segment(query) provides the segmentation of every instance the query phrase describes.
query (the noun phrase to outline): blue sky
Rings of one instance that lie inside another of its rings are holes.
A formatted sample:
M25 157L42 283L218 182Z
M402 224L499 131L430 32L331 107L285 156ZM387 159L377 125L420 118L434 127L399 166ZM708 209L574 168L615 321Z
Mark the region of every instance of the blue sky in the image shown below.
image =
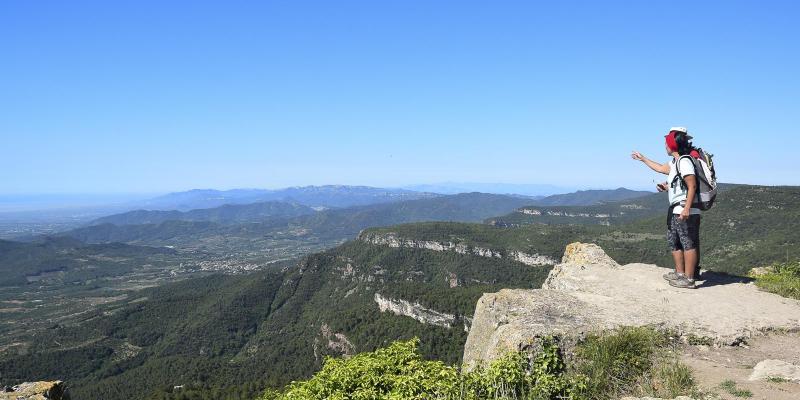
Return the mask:
M633 148L664 161L662 138L669 126L688 125L696 143L715 152L722 181L765 184L800 184L797 163L800 78L800 9L797 2L739 1L702 2L364 1L153 2L15 1L0 1L0 193L64 193L159 192L196 188L273 187L332 183L389 186L446 181L540 183L589 188L650 186L656 176L628 157Z

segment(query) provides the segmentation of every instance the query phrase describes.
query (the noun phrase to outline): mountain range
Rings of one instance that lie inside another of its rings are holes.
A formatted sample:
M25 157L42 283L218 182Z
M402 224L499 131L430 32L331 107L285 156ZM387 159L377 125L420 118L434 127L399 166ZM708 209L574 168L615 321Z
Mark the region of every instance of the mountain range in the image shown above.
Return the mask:
M276 201L267 201L244 204L227 204L212 208L204 208L185 211L171 210L167 211L157 210L136 210L102 217L91 221L89 225L113 224L118 225L158 224L168 221L205 221L224 224L255 222L277 217L293 217L316 213L315 209L299 203Z
M490 217L510 213L535 201L526 197L478 193L465 193L454 195L440 195L419 199L378 203L369 205L326 209L314 212L305 206L272 202L221 206L216 208L187 211L136 211L104 217L94 221L88 226L72 230L62 234L90 243L118 242L156 246L173 246L180 249L254 255L265 260L284 259L333 246L353 237L364 228L424 221L478 222ZM603 194L578 192L572 195L562 195L556 200L541 199L551 204L563 201L572 204L593 204L606 198ZM618 190L604 192L610 199L641 196L641 192Z
M535 205L542 206L580 206L597 205L603 203L620 201L647 196L653 193L649 191L636 191L621 187L613 190L586 190L562 194L557 194L538 199L532 203Z
M260 189L236 189L223 191L210 189L196 189L188 191L171 193L139 203L140 208L150 210L186 210L217 207L222 205L243 204L271 201L288 201L312 207L337 208L433 197L437 194L413 191L402 189L389 189L364 186L326 185L316 186L292 187L274 190Z

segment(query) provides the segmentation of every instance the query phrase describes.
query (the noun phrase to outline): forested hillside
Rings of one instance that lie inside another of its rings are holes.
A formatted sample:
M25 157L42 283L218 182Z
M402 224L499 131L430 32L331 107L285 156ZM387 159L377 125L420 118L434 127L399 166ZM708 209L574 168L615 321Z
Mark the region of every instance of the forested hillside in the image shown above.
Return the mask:
M486 222L493 225L510 227L533 224L556 224L605 225L622 224L663 213L667 199L665 193L650 193L633 199L583 206L556 205L546 206L535 204L522 207L509 214L498 217L489 218Z
M38 284L53 282L61 284L67 284L105 277L122 275L146 263L154 264L165 261L174 260L175 251L171 249L129 245L118 243L88 245L75 239L63 237L53 237L28 243L0 240L0 286L25 285L34 282Z
M668 202L667 193L640 192L621 188L616 190L606 191L586 191L552 196L532 202L508 214L490 218L485 221L490 224L499 226L510 227L533 224L613 225L629 223L664 213ZM740 185L722 183L718 187L719 192L723 193Z
M426 357L459 362L468 324L479 295L505 287L539 287L549 271L549 266L533 267L515 261L419 249L397 249L354 241L332 250L310 256L283 273L261 272L243 276L212 276L144 290L135 297L81 317L77 323L59 324L32 338L23 354L4 353L0 368L4 380L42 379L52 375L70 381L74 398L158 398L169 395L173 386L201 387L205 398L222 398L222 393L254 395L265 386L280 386L292 379L307 377L320 366L324 355L340 355L375 349L397 339L422 338L422 350ZM409 315L395 315L404 304L415 310Z

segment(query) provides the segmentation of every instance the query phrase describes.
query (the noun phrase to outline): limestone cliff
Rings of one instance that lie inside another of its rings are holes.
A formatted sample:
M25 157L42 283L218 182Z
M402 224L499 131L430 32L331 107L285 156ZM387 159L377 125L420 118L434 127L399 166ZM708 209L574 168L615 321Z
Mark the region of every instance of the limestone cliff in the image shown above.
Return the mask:
M455 323L456 319L455 315L440 312L426 308L418 303L412 303L406 300L400 299L393 299L385 297L376 292L373 299L377 304L381 312L390 312L399 315L410 317L422 323L449 328Z
M394 233L384 234L377 234L369 232L363 232L358 236L358 240L377 245L381 245L396 248L414 248L425 249L435 251L453 251L462 254L470 254L483 257L489 257L500 258L507 257L524 264L532 266L540 266L553 265L558 262L550 257L538 254L528 254L523 252L503 249L493 249L476 246L472 246L462 243L430 241L415 240L400 237Z
M731 345L768 330L800 330L800 302L760 291L747 280L706 273L707 280L695 290L673 288L660 276L667 271L654 265L638 264L619 265L606 255L600 247L592 244L573 243L568 245L561 263L551 271L542 289L525 290L509 289L484 294L477 303L463 358L467 366L497 357L508 350L522 350L535 345L543 336L558 336L566 343L579 339L589 332L625 326L650 326L671 331L684 338L705 340L720 345Z

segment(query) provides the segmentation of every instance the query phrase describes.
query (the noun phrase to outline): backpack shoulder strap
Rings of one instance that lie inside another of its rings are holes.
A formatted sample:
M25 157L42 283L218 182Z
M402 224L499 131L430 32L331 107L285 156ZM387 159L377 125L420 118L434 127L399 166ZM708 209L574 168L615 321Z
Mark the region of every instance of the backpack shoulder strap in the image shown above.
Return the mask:
M697 170L696 172L696 167L692 156L688 155L684 155L679 157L676 161L676 170L677 174L676 176L680 177L681 180L683 180L682 173L681 175L680 169L680 165L681 161L685 158L688 158L691 163L696 176Z
M694 165L694 161L690 155L682 155L676 160L674 160L676 168L676 174L670 186L674 187L677 181L680 183L682 189L686 189L686 184L684 179L680 171L680 164L681 160L685 158L689 158L689 160L692 164L692 165L695 170L695 176L696 174L696 169Z

